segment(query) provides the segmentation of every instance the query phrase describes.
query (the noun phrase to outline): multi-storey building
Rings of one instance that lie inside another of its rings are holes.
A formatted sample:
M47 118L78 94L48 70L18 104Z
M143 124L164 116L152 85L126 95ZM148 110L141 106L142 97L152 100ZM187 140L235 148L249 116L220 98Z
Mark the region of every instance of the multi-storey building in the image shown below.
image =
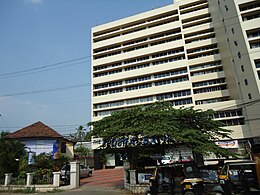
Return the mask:
M92 29L92 113L92 120L97 120L116 111L142 104L150 104L159 100L171 101L176 108L193 106L197 109L213 109L217 112L214 116L215 120L220 120L227 124L227 128L234 130L231 138L236 139L252 138L260 136L260 28L260 0L176 0L174 4L98 26Z

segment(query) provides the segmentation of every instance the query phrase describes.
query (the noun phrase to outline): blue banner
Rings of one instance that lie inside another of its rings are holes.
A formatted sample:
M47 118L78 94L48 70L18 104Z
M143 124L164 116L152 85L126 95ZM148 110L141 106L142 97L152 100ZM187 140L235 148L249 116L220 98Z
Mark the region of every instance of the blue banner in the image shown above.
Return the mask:
M53 146L52 159L59 159L60 155L60 144L58 141L54 143Z

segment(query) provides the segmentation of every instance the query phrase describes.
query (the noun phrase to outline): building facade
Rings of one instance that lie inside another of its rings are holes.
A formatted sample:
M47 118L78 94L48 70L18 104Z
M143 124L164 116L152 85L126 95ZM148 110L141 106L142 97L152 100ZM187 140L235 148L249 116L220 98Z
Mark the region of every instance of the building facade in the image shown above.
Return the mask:
M92 28L92 121L98 120L116 111L138 105L147 105L159 100L171 101L176 108L193 106L197 109L212 109L216 111L214 118L227 124L227 128L233 130L232 139L254 138L260 136L260 24L260 2L256 0L177 0L173 4L112 22Z
M24 144L27 151L30 152L34 153L37 155L44 153L55 153L54 145L55 145L59 147L56 147L56 152L59 157L59 153L61 153L65 154L69 157L72 158L74 157L74 153L73 148L75 144L75 143L71 141L66 139L56 131L43 123L39 121L37 122L32 124L14 132L7 135L5 138L10 139L16 139L20 141Z

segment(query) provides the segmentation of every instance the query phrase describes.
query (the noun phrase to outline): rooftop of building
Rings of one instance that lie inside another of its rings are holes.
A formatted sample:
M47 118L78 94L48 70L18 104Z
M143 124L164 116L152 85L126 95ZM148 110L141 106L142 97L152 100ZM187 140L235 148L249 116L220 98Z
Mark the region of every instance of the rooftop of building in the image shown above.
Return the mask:
M20 139L23 138L63 138L63 136L61 135L56 131L43 123L39 121L35 123L21 129L7 135L6 138Z

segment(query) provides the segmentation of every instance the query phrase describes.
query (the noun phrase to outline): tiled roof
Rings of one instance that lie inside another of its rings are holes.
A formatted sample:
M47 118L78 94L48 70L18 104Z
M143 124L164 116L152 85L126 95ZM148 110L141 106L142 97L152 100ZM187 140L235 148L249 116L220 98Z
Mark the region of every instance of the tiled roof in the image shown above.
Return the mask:
M41 122L37 122L33 124L23 128L19 130L14 132L7 135L6 138L43 138L62 138L62 136L57 132L53 129L46 125Z

